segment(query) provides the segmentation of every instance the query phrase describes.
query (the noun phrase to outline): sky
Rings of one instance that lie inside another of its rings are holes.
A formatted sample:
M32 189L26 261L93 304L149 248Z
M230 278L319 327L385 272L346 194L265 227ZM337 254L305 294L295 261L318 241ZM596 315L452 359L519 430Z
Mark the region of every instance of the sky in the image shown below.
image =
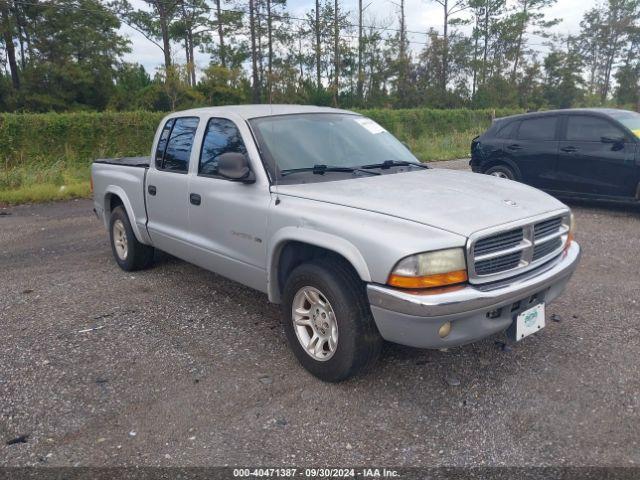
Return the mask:
M556 4L547 10L547 18L557 18L562 21L556 26L552 28L552 32L562 34L575 33L579 32L579 24L584 13L596 5L597 0L558 0ZM407 23L407 31L426 31L432 27L441 32L442 28L442 7L431 0L405 0L405 8ZM139 33L127 26L122 26L121 33L131 40L131 53L125 54L125 61L141 63L152 75L161 64L163 60L162 51L155 45ZM365 19L363 23L368 24L373 17L379 23L387 24L392 22L392 27L397 27L397 11L396 2L389 0L364 0L365 5L370 1L370 5L365 12ZM301 17L314 6L314 0L288 0L288 10L292 16ZM341 7L351 13L351 23L357 23L357 0L340 0ZM427 35L413 34L408 34L412 49L421 49ZM196 59L197 69L204 69L209 62L209 55L196 52ZM180 64L185 61L184 53L177 43L173 51L173 56ZM542 41L539 37L531 35L529 41L531 48L545 50L544 47L533 45ZM135 0L131 3L137 6L143 5L142 0Z

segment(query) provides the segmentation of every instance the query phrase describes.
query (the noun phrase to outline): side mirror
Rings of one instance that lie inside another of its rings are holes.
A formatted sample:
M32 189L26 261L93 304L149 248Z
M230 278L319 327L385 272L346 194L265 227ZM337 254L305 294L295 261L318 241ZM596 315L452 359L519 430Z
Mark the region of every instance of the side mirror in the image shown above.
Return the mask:
M621 144L625 143L625 138L620 136L621 137L609 137L605 136L601 137L601 143Z
M245 183L251 183L255 182L255 176L251 170L248 159L244 154L236 152L228 152L218 156L218 174L227 179L234 181L239 181Z

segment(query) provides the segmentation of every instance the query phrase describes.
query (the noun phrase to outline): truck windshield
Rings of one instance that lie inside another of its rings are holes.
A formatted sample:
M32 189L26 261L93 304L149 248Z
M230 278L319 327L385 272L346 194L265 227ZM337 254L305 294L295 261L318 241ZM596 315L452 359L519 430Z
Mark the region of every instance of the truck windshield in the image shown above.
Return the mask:
M612 117L621 123L635 134L636 137L640 138L640 114L635 112L627 111L618 111L611 114Z
M352 114L313 113L311 114L294 114L257 118L250 121L261 150L278 173L306 170L313 173L316 166L346 167L351 169L367 165L382 164L386 161L420 163L404 145L377 123L363 116Z

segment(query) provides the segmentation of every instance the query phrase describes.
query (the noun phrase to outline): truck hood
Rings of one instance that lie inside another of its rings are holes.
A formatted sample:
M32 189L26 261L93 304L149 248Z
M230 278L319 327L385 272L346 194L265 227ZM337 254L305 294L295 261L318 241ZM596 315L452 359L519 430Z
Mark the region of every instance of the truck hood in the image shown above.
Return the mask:
M568 207L544 192L517 182L480 174L442 169L425 170L356 178L345 180L278 186L278 193L311 200L371 211L427 225L467 237L477 231Z

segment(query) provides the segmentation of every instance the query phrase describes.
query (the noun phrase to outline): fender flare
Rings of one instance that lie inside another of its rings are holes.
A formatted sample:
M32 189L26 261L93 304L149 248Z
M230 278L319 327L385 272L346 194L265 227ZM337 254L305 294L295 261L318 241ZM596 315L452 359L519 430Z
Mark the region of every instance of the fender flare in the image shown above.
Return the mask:
M142 232L139 227L130 201L125 191L121 187L114 185L109 185L105 190L103 201L105 227L109 230L109 218L108 213L110 210L110 204L109 200L111 195L114 195L120 198L127 214L133 231L135 236L138 241L144 244L150 244L149 238L146 231Z
M371 277L369 269L360 251L350 242L342 237L312 229L291 226L280 229L273 236L270 242L267 261L267 285L269 300L274 303L280 303L280 294L278 282L278 265L283 247L290 241L305 243L331 251L344 257L353 267L364 282L371 282Z

